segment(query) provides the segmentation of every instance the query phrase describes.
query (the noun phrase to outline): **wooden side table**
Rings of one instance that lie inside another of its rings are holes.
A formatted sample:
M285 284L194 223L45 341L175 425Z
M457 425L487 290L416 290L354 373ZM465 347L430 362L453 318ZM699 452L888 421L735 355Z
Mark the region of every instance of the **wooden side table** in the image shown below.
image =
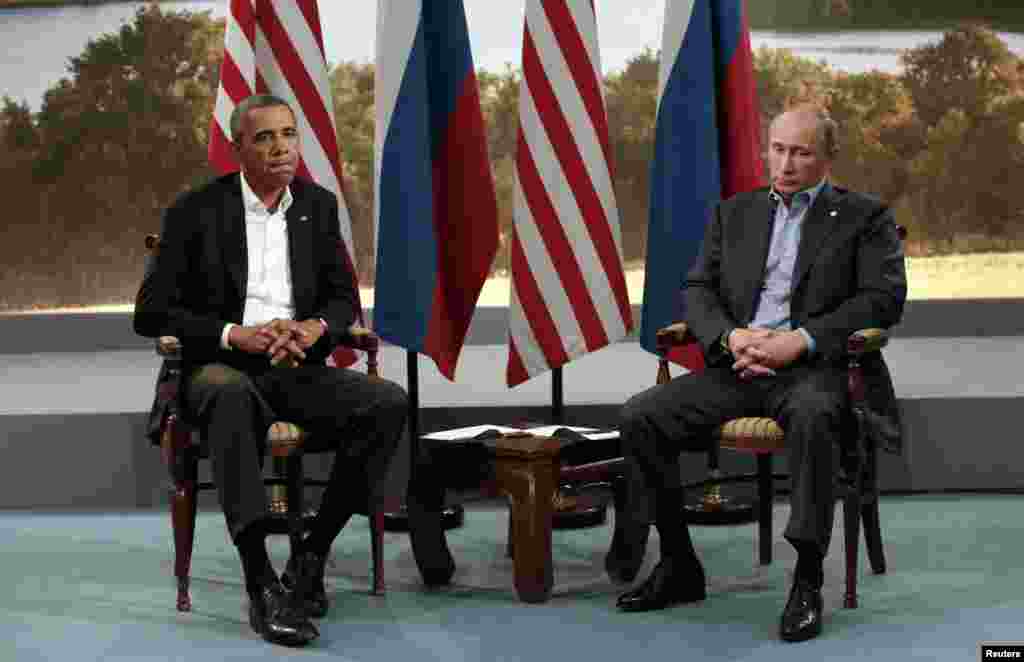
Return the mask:
M511 502L509 547L513 554L514 583L518 598L527 603L545 602L550 598L553 582L552 555L551 547L553 502L558 484L560 443L556 439L524 433L512 433L477 443L460 444L458 462L439 462L435 453L427 451L425 460L417 465L407 498L411 542L415 559L425 583L432 586L449 583L456 567L446 542L441 520L445 488L460 474L476 472L471 481L484 485L491 480L497 492L507 495ZM462 474L460 483L466 480Z

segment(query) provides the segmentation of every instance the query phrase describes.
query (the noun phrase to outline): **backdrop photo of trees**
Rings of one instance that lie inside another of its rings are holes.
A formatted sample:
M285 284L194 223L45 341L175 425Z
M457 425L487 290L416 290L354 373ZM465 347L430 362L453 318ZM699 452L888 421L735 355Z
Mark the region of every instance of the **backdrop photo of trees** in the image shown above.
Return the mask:
M114 32L98 35L69 63L67 76L48 90L38 111L5 96L0 109L0 177L4 183L5 229L0 247L0 312L131 303L141 278L144 234L159 231L163 209L180 193L214 176L205 159L209 122L218 83L224 25L207 14L183 12L153 4ZM842 154L834 173L837 184L876 195L894 207L899 222L909 228L908 256L1019 253L1024 247L1024 64L991 29L979 21L944 28L941 40L903 52L901 73L845 73L781 49L759 49L754 57L764 136L769 118L790 105L810 101L824 105L842 127ZM615 175L627 268L642 268L646 238L649 172L654 136L659 53L641 49L623 70L604 78ZM330 70L334 105L362 285L373 284L374 65L341 62ZM478 71L492 167L498 192L503 241L493 269L500 276L507 268L506 240L511 230L519 71L511 67L501 71ZM858 11L853 0L792 0L814 4L816 15L848 22L859 14L866 23L874 14ZM752 21L771 22L771 17L752 12Z

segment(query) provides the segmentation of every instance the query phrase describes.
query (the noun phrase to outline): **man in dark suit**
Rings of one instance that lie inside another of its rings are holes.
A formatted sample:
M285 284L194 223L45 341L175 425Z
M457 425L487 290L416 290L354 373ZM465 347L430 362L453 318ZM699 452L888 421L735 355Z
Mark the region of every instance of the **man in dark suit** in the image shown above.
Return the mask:
M645 583L619 597L618 606L625 611L650 610L706 598L705 577L682 518L679 451L707 451L711 429L734 417L773 416L785 431L792 479L791 515L784 535L798 551L793 587L781 618L780 635L786 641L806 640L821 633L823 564L832 531L834 502L833 486L846 407L845 365L841 360L848 334L865 327L890 327L899 321L907 292L903 255L892 212L874 199L829 184L828 177L837 149L835 124L821 112L803 107L779 115L771 125L769 151L771 187L737 195L717 206L708 225L701 251L686 281L687 324L702 346L707 367L701 372L686 374L635 396L623 408L621 423L622 445L655 496L655 521L661 542L661 560ZM872 357L864 369L883 394L882 410L890 414L896 408L891 383L881 357Z
M309 617L325 614L327 602L323 584L324 562L332 542L356 508L364 504L384 476L403 429L408 404L404 390L392 382L371 379L356 371L325 366L325 360L356 319L358 300L350 273L342 261L337 198L324 188L294 177L300 152L294 111L280 98L262 94L239 103L231 117L232 140L242 170L183 195L166 212L159 256L138 297L134 321L135 332L145 336L176 335L184 344L181 402L186 419L197 425L210 449L214 479L229 531L240 553L249 597L251 626L269 642L303 646L318 634ZM287 594L268 560L265 544L267 502L260 472L267 429L277 419L293 422L338 448L320 509L301 549L293 550L283 577L287 584L302 583L299 600Z

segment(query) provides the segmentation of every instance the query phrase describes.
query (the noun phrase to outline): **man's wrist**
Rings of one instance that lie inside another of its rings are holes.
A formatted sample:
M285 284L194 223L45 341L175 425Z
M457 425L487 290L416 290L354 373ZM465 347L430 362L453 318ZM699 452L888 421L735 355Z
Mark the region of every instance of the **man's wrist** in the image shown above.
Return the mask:
M801 327L795 330L801 334L804 338L806 346L805 352L807 356L813 355L815 350L816 344L813 338L805 328Z
M232 329L237 325L229 322L224 325L221 336L221 348L229 351L233 349L230 343L230 333Z
M732 356L732 352L730 344L730 340L731 334L737 329L733 328L722 333L720 337L720 345L727 356L728 355Z

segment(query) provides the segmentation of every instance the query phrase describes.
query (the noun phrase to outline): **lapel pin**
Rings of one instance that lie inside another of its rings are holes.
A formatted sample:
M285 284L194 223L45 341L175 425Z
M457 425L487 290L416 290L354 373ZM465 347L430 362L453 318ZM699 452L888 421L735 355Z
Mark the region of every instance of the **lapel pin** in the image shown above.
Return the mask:
M304 216L300 216L299 219L300 222L309 220L308 219L308 216L302 215Z
M837 216L838 212L835 210L831 210L829 213L829 215L833 217Z

